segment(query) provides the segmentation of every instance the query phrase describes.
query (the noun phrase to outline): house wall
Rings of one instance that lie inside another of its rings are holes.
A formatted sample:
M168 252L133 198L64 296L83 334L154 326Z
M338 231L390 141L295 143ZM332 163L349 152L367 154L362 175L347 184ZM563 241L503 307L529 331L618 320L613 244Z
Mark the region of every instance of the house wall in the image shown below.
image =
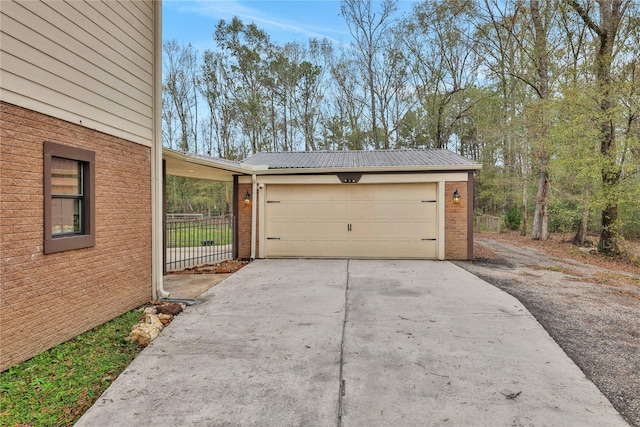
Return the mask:
M0 53L2 57L0 72L1 85L0 100L149 146L153 138L154 15L154 0L128 1L88 1L54 2L2 0L0 4Z
M471 201L469 195L467 181L463 182L445 182L445 189L445 259L450 260L464 260L468 259L468 229L468 205ZM457 190L461 197L459 203L453 203L453 193Z
M0 106L0 195L0 348L0 371L151 300L151 148L26 109L2 102ZM49 141L94 151L96 155L95 211L96 239L94 247L45 255L43 251L44 230L43 175L43 141Z

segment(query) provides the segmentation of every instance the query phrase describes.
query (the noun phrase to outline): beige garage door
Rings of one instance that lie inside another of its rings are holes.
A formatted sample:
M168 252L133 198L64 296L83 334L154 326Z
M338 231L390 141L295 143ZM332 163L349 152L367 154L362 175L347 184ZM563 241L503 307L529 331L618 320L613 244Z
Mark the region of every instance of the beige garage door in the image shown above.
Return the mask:
M266 185L265 238L265 257L357 257L390 258L437 258L437 186L434 182L413 184L377 184L373 185L355 184L320 185Z

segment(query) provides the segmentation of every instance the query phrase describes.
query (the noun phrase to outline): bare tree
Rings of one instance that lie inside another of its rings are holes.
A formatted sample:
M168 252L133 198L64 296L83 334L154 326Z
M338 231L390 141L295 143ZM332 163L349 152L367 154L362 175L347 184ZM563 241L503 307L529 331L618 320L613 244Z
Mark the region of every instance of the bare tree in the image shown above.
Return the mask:
M199 82L199 89L208 107L209 116L206 125L206 133L209 138L207 154L230 159L236 159L243 154L235 145L234 136L234 126L236 115L235 106L232 99L233 83L229 74L230 68L226 57L219 52L208 50L204 53Z
M164 91L167 96L167 101L173 104L173 111L177 116L180 127L180 141L178 148L184 151L197 151L197 98L195 81L197 73L196 67L197 61L197 55L191 44L181 46L174 39L163 43L164 56L163 60L164 66Z
M371 123L373 145L375 149L380 149L377 120L376 95L376 71L375 62L380 54L389 28L392 23L392 16L396 9L396 0L383 0L380 4L380 12L375 12L372 0L343 0L341 8L342 14L345 18L353 39L354 46L359 56L359 61L363 68L364 79L366 83L365 88L365 93L368 98Z
M235 59L231 66L235 86L233 90L233 95L243 132L250 142L251 153L255 153L261 150L265 139L265 114L266 108L265 75L268 64L267 59L271 46L270 37L253 23L246 25L238 18L234 17L231 22L220 20L216 27L215 38L223 53Z
M451 137L460 121L470 112L472 99L465 96L464 92L476 83L478 70L482 62L482 55L478 54L478 50L470 23L475 17L476 8L471 0L457 0L446 2L425 2L415 8L413 18L405 23L404 43L411 57L411 63L418 102L427 113L433 148L446 148Z

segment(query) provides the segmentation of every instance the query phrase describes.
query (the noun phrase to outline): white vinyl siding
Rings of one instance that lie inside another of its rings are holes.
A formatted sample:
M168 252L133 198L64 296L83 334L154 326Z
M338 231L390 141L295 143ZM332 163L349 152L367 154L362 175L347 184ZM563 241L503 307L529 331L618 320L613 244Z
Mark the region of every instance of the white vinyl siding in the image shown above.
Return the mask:
M71 2L55 1L0 1L1 63L0 81L2 86L1 100L107 133L148 146L152 144L153 102L153 63L154 17L152 0L144 1L75 1Z

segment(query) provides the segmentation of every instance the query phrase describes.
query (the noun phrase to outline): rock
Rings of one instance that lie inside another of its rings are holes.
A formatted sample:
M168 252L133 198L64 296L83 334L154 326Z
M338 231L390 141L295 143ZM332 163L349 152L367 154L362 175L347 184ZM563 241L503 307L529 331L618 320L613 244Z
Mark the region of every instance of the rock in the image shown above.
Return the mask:
M156 309L157 308L153 306L149 306L144 309L144 315L151 314L157 314Z
M161 313L163 314L159 314L158 317L161 323L165 326L169 324L173 319L174 316L169 314L167 314Z
M159 329L160 330L162 330L164 326L157 315L153 314L152 314L145 315L144 320L145 324L150 324Z
M187 306L177 303L161 303L152 301L150 306L145 308L144 313L142 317L141 322L134 326L130 334L126 339L128 341L136 342L145 347L149 345L152 340L156 338L161 330L173 320L174 316L181 312Z
M597 253L597 249L592 247L580 247L578 248L580 252L588 254L593 254Z
M182 305L177 303L168 303L170 304L163 305L156 307L157 313L162 314L167 314L174 315L174 316L180 313L183 309Z
M137 342L141 345L145 347L149 345L151 341L157 337L160 331L161 330L152 324L148 323L141 323L135 327L132 331L130 335L132 341Z

